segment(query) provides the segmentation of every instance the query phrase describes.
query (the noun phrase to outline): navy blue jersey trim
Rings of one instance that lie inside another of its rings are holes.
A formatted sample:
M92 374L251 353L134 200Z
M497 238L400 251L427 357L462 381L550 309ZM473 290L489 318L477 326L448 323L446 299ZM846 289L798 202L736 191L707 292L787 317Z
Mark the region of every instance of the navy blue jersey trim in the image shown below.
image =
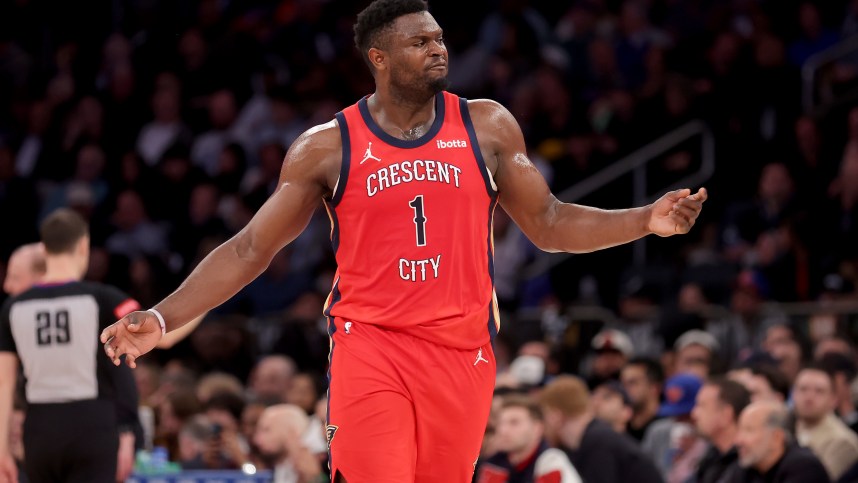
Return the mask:
M342 158L339 178L337 184L336 189L330 201L332 206L337 206L341 200L346 188L350 169L351 153L351 146L347 121L341 110L335 116L338 123L342 141Z
M324 313L325 316L331 318L331 310L341 299L341 294L338 287L339 279L333 286L332 292L331 301L325 310ZM333 331L329 326L329 335L332 336L336 328L333 325Z
M445 101L443 91L435 95L435 119L429 131L418 139L414 140L405 140L394 137L386 132L375 122L370 113L368 107L367 102L368 96L361 99L358 104L361 115L365 123L374 135L384 142L394 147L407 149L420 147L426 144L433 139L438 133L443 125L445 114Z
M497 204L497 193L491 192L491 202L489 203L488 218L488 225L487 248L489 274L493 292L495 287L494 272L494 260L492 247L493 213ZM497 321L495 320L494 299L494 295L489 304L489 313L488 328L491 340L493 341L498 331Z
M328 428L331 423L331 391L332 369L335 345L333 337L336 330L335 321L333 317L328 317L328 332L330 339L330 344L328 364L327 379L328 384L325 428L327 447L329 469L333 468L331 451L332 435L329 435Z
M329 202L325 201L328 213L332 224L331 233L331 241L333 253L336 255L338 250L340 241L340 226L337 215L335 207L333 206L333 202Z
M492 186L488 173L488 169L486 165L480 149L475 129L469 112L468 103L466 98L460 98L459 100L462 119L469 137L471 148L478 165L479 170L483 178L488 194L494 198L498 193Z

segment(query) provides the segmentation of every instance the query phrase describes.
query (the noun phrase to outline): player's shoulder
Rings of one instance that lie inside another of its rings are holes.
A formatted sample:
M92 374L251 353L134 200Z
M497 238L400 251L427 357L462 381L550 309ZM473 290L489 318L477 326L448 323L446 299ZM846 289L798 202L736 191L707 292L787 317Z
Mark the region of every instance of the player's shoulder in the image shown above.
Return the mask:
M478 99L470 99L467 101L468 109L472 118L476 121L476 117L484 118L513 117L507 108L497 101L485 98L480 98Z
M334 119L325 123L314 126L303 132L291 145L284 161L284 168L290 173L323 181L335 177L339 170L342 160L343 143L338 122Z
M495 100L487 99L473 99L468 101L468 109L471 119L478 134L484 137L489 134L496 135L502 138L507 137L513 131L520 129L516 120L509 110L503 105Z
M302 133L292 144L290 148L290 152L301 157L314 154L321 155L340 154L342 147L342 137L340 131L339 124L336 119L333 119L325 123L313 126Z

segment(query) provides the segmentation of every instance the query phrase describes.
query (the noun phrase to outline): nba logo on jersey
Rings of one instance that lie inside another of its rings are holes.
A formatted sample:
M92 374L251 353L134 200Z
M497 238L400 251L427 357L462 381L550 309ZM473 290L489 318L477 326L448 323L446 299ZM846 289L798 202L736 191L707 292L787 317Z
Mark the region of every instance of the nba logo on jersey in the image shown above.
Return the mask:
M344 326L344 330L346 334L350 334L350 330L353 324L353 323L349 321L350 322L345 322Z

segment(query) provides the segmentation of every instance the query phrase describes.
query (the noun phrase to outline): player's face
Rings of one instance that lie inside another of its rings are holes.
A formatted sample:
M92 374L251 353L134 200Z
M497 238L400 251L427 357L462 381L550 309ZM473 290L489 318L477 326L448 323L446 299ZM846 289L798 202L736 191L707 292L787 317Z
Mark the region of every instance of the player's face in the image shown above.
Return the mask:
M445 89L448 84L448 54L443 37L443 32L433 17L427 12L399 16L394 24L388 40L388 48L390 59L390 84L399 92L408 92L421 96L430 96Z

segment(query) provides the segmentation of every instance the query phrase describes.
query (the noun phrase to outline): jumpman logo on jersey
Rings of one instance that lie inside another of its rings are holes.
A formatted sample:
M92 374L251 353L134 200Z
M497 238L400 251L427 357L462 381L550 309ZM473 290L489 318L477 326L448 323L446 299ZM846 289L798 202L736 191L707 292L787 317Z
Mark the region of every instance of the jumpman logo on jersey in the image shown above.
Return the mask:
M476 366L480 361L484 362L489 363L489 361L483 357L483 349L479 348L478 352L477 357L473 365Z
M374 156L371 152L371 142L369 142L363 160L359 163L361 164L370 159L371 159L375 160L379 162L382 160L379 158Z

